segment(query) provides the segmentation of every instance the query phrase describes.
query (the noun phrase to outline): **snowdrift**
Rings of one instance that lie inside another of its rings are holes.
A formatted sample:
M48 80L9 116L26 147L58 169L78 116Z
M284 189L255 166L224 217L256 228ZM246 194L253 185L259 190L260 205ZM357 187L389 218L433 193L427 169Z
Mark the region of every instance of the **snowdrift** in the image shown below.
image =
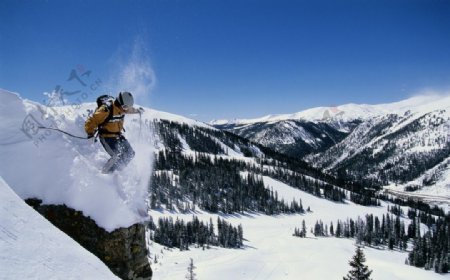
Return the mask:
M96 257L87 251L64 233L59 230L37 213L16 195L0 176L0 200L3 204L0 208L0 274L2 279L115 279L119 279Z
M136 157L121 173L102 174L100 170L109 157L98 142L91 140L79 139L51 130L38 129L38 126L56 127L76 135L84 136L84 122L88 115L87 109L95 110L96 104L82 104L81 106L49 107L26 100L21 99L19 95L0 89L0 116L2 120L0 127L0 175L22 199L39 198L46 204L64 204L83 213L95 220L98 225L109 231L141 222L147 218L141 214L147 210L146 201L152 166L152 136L148 127L150 116L144 114L141 119L136 115L128 115L125 122L126 136L136 152Z

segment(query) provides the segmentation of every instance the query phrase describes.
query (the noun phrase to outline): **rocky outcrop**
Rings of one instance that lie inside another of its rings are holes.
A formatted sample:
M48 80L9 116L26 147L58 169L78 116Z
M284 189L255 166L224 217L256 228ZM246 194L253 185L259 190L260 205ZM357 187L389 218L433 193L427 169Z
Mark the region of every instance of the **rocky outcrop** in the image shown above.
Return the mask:
M123 279L151 279L152 275L152 271L147 256L147 252L145 237L145 226L141 224L136 224L126 228L117 229L112 232L108 232L99 226L90 218L84 216L82 212L70 208L64 205L41 205L42 201L35 199L29 199L25 201L53 224L61 230L71 237L87 250L91 252L104 262L111 270L114 274Z

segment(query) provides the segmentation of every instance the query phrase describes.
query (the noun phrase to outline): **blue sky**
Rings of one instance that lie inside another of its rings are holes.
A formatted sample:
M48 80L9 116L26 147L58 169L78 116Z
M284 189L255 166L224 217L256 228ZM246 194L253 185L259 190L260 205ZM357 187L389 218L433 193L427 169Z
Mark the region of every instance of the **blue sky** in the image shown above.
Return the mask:
M17 92L29 99L45 102L44 92L51 92L59 84L69 92L82 91L86 88L74 79L67 81L72 69L83 75L89 69L92 74L81 77L87 86L99 78L102 82L101 86L85 99L92 101L95 95L118 88L110 86L138 43L141 53L137 59L150 63L156 79L156 83L144 105L206 121L213 119L252 118L274 113L291 113L318 106L330 106L353 102L374 104L401 100L425 89L450 90L450 0L317 0L313 1L263 0L233 0L83 1L33 1L1 0L0 5L0 87Z

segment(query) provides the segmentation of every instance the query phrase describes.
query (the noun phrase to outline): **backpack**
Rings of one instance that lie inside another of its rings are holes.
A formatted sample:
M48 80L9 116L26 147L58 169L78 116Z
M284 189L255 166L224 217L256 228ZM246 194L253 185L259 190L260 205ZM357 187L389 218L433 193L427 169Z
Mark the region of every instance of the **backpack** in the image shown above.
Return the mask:
M101 106L106 105L109 112L109 114L107 118L100 124L99 125L100 130L104 129L102 127L102 126L111 120L113 116L113 110L112 106L115 99L115 98L109 95L101 95L96 99L97 107L96 109L99 109Z
M96 101L97 105L97 109L103 105L107 105L108 108L110 108L113 103L115 99L115 98L109 95L102 95L98 97Z

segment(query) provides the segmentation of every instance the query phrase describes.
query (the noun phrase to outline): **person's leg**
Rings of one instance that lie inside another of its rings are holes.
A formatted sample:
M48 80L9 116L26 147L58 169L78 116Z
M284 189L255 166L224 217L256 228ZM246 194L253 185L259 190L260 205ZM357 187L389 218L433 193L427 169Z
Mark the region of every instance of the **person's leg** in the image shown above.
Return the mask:
M119 144L119 140L115 138L106 138L100 137L100 142L104 148L105 150L111 157L107 162L103 168L101 173L111 173L115 170L117 169L120 158Z
M134 150L133 149L125 137L121 136L118 141L119 160L118 161L118 169L122 169L127 166L130 161L134 158L135 154Z

